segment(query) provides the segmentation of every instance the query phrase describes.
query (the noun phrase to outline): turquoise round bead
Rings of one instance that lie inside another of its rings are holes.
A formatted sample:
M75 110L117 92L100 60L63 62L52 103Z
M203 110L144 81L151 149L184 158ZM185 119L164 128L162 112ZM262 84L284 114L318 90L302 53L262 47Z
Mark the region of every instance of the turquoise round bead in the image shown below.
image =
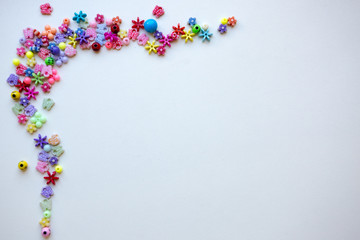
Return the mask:
M152 33L154 33L157 29L157 24L156 20L152 19L147 19L149 20L146 20L144 24L144 28L147 32Z
M51 146L48 144L46 144L46 146L45 144L43 148L45 152L50 152L51 150Z

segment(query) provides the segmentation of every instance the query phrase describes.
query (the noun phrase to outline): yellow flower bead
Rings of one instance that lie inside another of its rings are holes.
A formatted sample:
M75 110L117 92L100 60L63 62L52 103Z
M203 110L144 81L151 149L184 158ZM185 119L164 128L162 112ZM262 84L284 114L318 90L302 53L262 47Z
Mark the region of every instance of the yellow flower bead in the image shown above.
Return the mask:
M50 225L50 220L46 218L42 218L40 222L38 223L43 227L49 227Z
M28 124L27 129L28 132L32 134L33 132L37 131L36 125L34 124Z
M226 25L228 23L228 19L226 18L222 18L221 20L221 24Z
M125 30L121 30L118 32L118 36L122 39L126 37L127 37L127 31Z
M34 56L33 58L28 58L27 63L28 66L30 67L34 67L36 65L36 61Z

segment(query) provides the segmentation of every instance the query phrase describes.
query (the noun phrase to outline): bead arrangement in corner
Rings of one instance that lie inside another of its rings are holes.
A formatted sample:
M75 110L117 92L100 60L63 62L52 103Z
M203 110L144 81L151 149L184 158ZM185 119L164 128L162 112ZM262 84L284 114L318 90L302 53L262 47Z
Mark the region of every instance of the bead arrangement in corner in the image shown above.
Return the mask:
M143 47L149 54L153 53L158 56L164 56L167 50L179 39L183 39L186 43L193 40L196 35L203 41L210 41L213 34L209 32L209 26L205 24L199 25L193 16L188 21L189 29L185 30L185 26L178 23L166 34L158 30L158 22L154 19L142 20L138 17L130 22L132 26L129 30L121 29L122 19L118 16L111 18L106 18L101 14L97 14L93 21L89 21L86 13L80 11L72 17L74 27L70 28L71 22L69 18L65 18L59 27L55 28L48 25L44 26L44 31L40 31L30 27L24 28L23 36L19 41L22 46L16 49L17 55L26 61L25 66L18 57L12 60L16 71L7 78L7 84L18 89L11 92L11 97L15 102L12 110L21 125L26 126L26 130L31 134L39 130L47 120L46 116L35 107L30 101L35 101L41 90L44 94L49 94L54 84L60 81L60 76L56 68L68 63L69 59L77 54L77 47L83 50L90 49L98 53L104 45L107 50L120 50L123 46L127 46L136 41L138 45ZM43 213L43 217L40 222L42 236L46 238L51 235L50 222L52 203L51 198L54 192L50 185L55 185L59 174L63 171L63 167L58 164L59 158L64 152L58 135L54 134L49 138L38 133L38 137L34 139L36 147L40 148L36 170L45 176L46 186L42 188L41 194L44 199L40 204ZM220 34L226 33L229 27L234 27L238 21L233 17L221 19L220 24L217 29ZM46 112L51 110L55 103L51 98L43 98L42 107ZM40 6L40 10L43 15L51 15L53 8L47 3ZM158 20L165 12L162 7L156 6L152 13ZM17 167L24 172L28 167L28 162L20 161Z

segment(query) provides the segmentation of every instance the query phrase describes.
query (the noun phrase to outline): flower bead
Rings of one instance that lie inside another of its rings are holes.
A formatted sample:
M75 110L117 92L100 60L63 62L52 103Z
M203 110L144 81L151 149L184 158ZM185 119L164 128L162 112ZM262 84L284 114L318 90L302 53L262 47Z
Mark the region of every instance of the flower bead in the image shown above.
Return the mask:
M58 28L60 33L66 33L67 29L68 29L68 25L63 23L64 24L61 24Z
M132 28L137 30L138 32L140 29L140 28L144 29L144 22L146 21L142 20L139 20L139 17L137 17L137 20L132 20L133 25Z
M142 46L145 46L149 39L149 37L145 34L144 33L138 36L138 44Z
M127 31L125 30L120 30L117 35L122 39L126 37L127 37Z
M120 50L123 44L120 38L118 38L117 41L113 42L112 47L112 48L116 50Z
M30 118L30 121L34 124L35 124L37 128L41 128L44 123L46 123L46 119L47 120L45 116L43 116L40 112L36 112L33 117Z
M24 72L26 76L31 77L34 72L31 68L27 68Z
M50 92L51 86L48 82L45 82L41 87L44 93Z
M55 28L53 28L48 25L45 26L45 31L42 32L42 36L47 36L49 40L53 40L55 35L57 31L57 29Z
M50 65L46 66L43 66L41 69L41 73L44 77L49 78L52 74L52 66Z
M196 33L192 33L191 30L187 30L189 31L184 33L186 34L182 35L181 34L181 38L185 38L185 39L186 44L188 40L193 41L193 38L192 38L195 34Z
M26 48L30 48L30 47L34 46L34 41L28 39L28 41L27 39L24 45Z
M56 165L58 162L58 158L54 156L50 158L49 163L52 165Z
M19 102L22 106L26 107L29 103L29 100L25 97L21 97L23 98L20 98Z
M42 42L42 46L45 47L47 47L49 44L49 40L48 36L42 36L41 38Z
M45 15L50 15L52 13L53 9L49 3L45 3L45 4L40 5L40 9L42 14Z
M68 57L66 56L65 55L64 51L60 51L60 52L59 56L56 56L54 60L55 60L55 64L59 67L61 67L63 64L68 62Z
M136 40L138 38L139 34L138 30L134 29L129 29L128 32L128 36L130 40Z
M24 57L26 52L26 51L24 47L21 47L16 49L17 51L17 55L21 57Z
M120 25L122 23L122 19L119 18L119 16L112 18L112 23L115 24Z
M196 24L196 18L192 17L190 17L188 21L188 23L191 27L192 26Z
M38 161L36 168L36 170L37 170L41 173L43 174L44 173L49 170L49 167L47 162L45 161Z
M35 57L31 57L33 58L28 58L27 61L27 65L30 67L34 67L36 65L36 61Z
M222 24L221 23L218 29L218 31L222 34L227 32L227 28L226 25Z
M47 218L42 218L39 223L43 228L45 227L49 227L50 225L50 220Z
M155 39L158 40L162 39L163 37L163 36L162 32L158 31L155 31L154 36Z
M234 16L233 17L229 17L228 20L227 25L233 27L236 25L237 21Z
M87 17L87 14L82 12L81 10L79 13L74 13L75 17L74 15L73 20L77 22L77 23L84 22L85 22L85 18Z
M166 50L165 46L159 46L157 49L157 53L160 57L161 56L165 55Z
M27 116L25 114L22 114L18 115L18 122L21 124L26 124L28 120Z
M151 52L157 53L157 49L159 46L160 45L155 45L155 39L151 44L148 40L147 42L147 46L144 47L146 48L144 49L149 50L149 54L151 54Z
M117 35L111 32L106 32L104 35L104 36L106 40L110 40L112 42L116 42L118 38Z
M33 124L28 124L27 127L27 131L31 134L37 130L36 126Z
M39 92L35 90L35 85L32 89L28 88L25 89L25 91L24 95L27 96L28 100L31 100L33 97L36 101L36 94L37 96Z
M104 23L104 15L98 14L97 15L95 18L96 23L100 24Z
M32 105L27 105L29 106L25 107L24 112L26 116L32 116L36 113L37 109Z
M76 41L80 41L79 42L80 45L84 44L87 44L88 42L88 40L87 39L91 36L87 35L86 35L85 31L82 32L77 35Z

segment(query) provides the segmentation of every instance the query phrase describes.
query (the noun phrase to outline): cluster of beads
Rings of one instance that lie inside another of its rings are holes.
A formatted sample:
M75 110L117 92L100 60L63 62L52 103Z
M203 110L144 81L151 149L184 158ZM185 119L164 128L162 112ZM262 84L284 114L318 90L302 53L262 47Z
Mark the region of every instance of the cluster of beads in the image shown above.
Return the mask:
M30 102L37 99L40 92L48 95L55 83L61 81L56 68L68 63L70 58L77 54L77 47L83 50L90 49L96 52L100 51L103 46L109 50L113 49L120 50L123 46L127 46L134 42L143 47L149 54L153 53L162 57L177 39L183 39L186 43L193 40L194 36L198 35L203 41L209 41L213 34L209 32L208 24L199 25L194 17L189 18L188 22L190 29L185 30L185 26L181 26L179 22L167 33L159 32L157 21L153 19L143 20L138 17L131 21L132 25L130 29L121 29L122 19L118 16L111 18L106 18L101 14L97 14L93 21L89 21L87 14L82 11L74 14L72 27L70 18L65 18L57 28L46 25L43 31L28 27L23 30L23 36L19 41L21 45L16 50L18 57L25 59L25 64L21 63L19 58L14 59L15 72L7 78L7 84L18 89L11 92L11 97L15 102L12 110L17 117L19 124L27 125L26 129L31 135L44 125L48 119ZM59 135L54 135L47 139L39 134L35 141L35 146L41 148L36 169L43 174L48 174L44 177L47 185L42 189L41 194L44 198L40 205L43 211L43 217L40 222L43 238L51 235L50 224L51 210L52 206L51 197L54 193L50 185L55 183L60 178L55 175L62 172L62 168L58 163L58 158L65 152L60 145ZM233 17L221 19L221 23L218 30L221 34L227 32L227 26L235 26L237 20ZM42 108L48 111L54 106L54 101L50 98L43 98ZM152 13L156 18L160 18L165 12L163 8L156 5ZM50 15L53 10L49 3L40 6L42 14ZM19 169L26 170L28 166L27 161L22 161L18 163ZM50 172L49 167L54 167L54 171Z
M60 178L55 175L61 173L63 169L61 165L58 164L59 158L64 152L63 148L60 144L60 137L56 134L52 135L48 140L46 136L41 136L39 133L38 138L34 139L35 143L35 147L39 147L41 150L38 155L38 162L36 168L41 174L46 174L45 179L47 185L42 188L41 195L45 198L40 204L41 208L43 212L43 217L39 222L42 228L41 233L43 237L47 237L51 235L50 223L51 211L52 205L51 198L54 194L54 192L50 185L50 184L55 185L57 180ZM54 170L50 170L51 167Z

